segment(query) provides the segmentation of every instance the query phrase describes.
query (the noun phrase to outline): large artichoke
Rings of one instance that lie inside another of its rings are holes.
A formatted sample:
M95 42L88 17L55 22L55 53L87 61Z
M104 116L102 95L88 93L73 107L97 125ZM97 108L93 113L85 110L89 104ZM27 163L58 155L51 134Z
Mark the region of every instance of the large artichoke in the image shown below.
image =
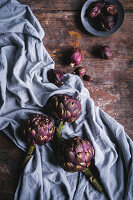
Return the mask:
M54 127L53 123L49 117L39 114L34 114L31 116L24 120L23 129L23 131L24 135L28 142L29 146L30 146L25 159L23 163L23 168L28 161L32 155L36 144L41 145L45 144L50 141L53 137L55 131L55 127Z
M60 146L61 150L59 153L60 154L59 159L63 168L67 171L72 172L84 170L86 168L90 166L90 162L92 158L94 155L94 149L88 140L84 140L78 136L74 137L71 137L67 139L63 140Z
M94 176L89 167L91 163L91 159L93 158L94 154L94 149L90 142L88 140L84 140L78 136L76 137L72 137L67 139L63 139L62 136L63 122L60 122L60 126L56 129L55 139L55 143L57 148L57 153L60 164L64 170L71 172L82 171L88 177L90 182L93 186L98 192L102 192L103 190L102 186L100 184L96 178Z
M81 111L81 105L79 100L72 96L70 96L66 94L58 94L51 97L48 102L48 109L50 113L54 118L64 122L66 121L70 123L74 121L79 118Z

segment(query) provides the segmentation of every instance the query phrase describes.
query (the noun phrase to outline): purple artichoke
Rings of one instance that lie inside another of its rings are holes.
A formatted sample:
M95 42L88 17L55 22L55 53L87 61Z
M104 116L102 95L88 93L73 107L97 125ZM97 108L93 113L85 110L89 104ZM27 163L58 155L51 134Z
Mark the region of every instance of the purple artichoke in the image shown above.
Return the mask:
M33 154L35 147L36 144L41 145L45 144L50 141L53 137L55 131L55 127L54 127L53 123L50 118L40 114L33 114L32 116L24 120L23 128L23 132L25 137L28 141L29 146L30 146L26 156L23 162L22 167L23 169L24 167Z
M70 58L71 61L70 66L71 67L73 67L80 64L82 57L81 49L78 47L76 48L74 48L72 52L72 54Z
M100 57L104 59L108 59L112 58L112 52L110 47L106 45L102 45L104 46L101 46L101 48L99 48Z
M25 120L24 123L23 131L25 136L28 140L29 144L32 145L36 144L43 145L50 141L53 137L55 129L53 123L50 118L40 114L33 114L33 115Z
M65 139L67 140L62 140L61 147L61 151L58 153L60 154L59 158L63 168L67 171L72 172L84 170L86 168L90 166L90 162L92 158L94 155L94 149L90 143L90 142L79 137L72 137L74 138Z
M59 87L63 85L64 77L63 73L57 70L53 69L52 69L48 71L48 74L47 72L49 82L53 83L54 84Z
M111 30L114 26L115 24L112 18L108 16L104 17L99 18L99 25L102 30L107 31Z
M58 128L56 129L56 133L54 138L55 140L56 148L59 161L62 168L67 171L70 172L82 171L88 177L90 182L97 191L102 193L103 189L102 187L96 178L94 176L89 167L92 159L94 155L94 149L90 142L88 140L84 140L78 136L79 137L74 137L66 139L63 139L62 136L62 130L64 125L63 122L60 122L60 124Z
M113 5L109 4L108 6L108 3L105 7L105 12L109 15L113 16L117 14L118 14L117 6L115 5Z
M87 16L91 18L94 18L100 15L102 15L102 12L101 11L105 3L100 1L98 1L93 3L92 3L89 7L87 11Z
M59 94L52 96L48 101L48 109L51 115L55 118L61 121L66 121L70 123L74 121L79 118L81 111L81 105L79 100L72 96L70 96L66 94Z

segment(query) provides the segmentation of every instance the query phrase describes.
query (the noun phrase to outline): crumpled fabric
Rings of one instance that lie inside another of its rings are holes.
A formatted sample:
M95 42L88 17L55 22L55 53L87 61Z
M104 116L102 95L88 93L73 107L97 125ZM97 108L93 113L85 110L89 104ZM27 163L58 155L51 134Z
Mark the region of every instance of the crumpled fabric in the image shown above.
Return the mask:
M82 108L80 117L72 124L66 123L63 129L63 134L64 138L75 136L81 136L82 138L90 140L94 147L95 151L95 164L100 174L101 181L107 193L107 197L102 193L96 192L82 172L69 173L63 170L59 165L53 146L53 140L45 145L41 146L36 145L35 153L29 161L20 176L14 197L14 200L80 200L106 200L107 198L111 200L129 200L133 199L133 142L126 134L122 125L105 113L103 110L96 106L90 96L89 92L84 86L82 81L77 75L65 74L65 80L64 85L59 88L55 85L49 82L47 78L47 70L54 68L54 63L43 45L44 31L28 6L21 4L14 0L1 0L0 3L0 128L21 150L26 151L28 146L24 139L21 128L23 120L32 113L39 113L46 114L43 109L50 96L60 93L66 93L74 96L80 99Z

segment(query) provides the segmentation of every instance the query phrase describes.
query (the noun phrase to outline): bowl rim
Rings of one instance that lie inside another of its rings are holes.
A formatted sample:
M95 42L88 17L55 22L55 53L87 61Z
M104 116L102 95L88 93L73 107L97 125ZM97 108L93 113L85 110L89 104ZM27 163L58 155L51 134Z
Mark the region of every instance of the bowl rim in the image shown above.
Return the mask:
M113 3L112 0L105 0L105 2L109 2L109 3L117 5L118 13L118 18L117 22L113 28L111 30L107 31L99 31L92 27L89 22L86 16L85 17L86 11L87 9L90 4L99 0L87 0L84 4L81 10L81 21L84 27L87 31L93 35L98 36L104 36L102 37L110 35L114 33L122 26L124 19L124 9L120 1L118 0L113 0Z

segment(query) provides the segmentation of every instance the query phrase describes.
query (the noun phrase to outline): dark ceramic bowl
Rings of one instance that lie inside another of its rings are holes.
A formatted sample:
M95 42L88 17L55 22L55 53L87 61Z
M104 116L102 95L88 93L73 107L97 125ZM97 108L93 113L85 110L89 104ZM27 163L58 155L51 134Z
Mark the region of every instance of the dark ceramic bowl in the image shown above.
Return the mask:
M108 31L104 31L98 30L92 25L90 19L89 21L86 15L86 12L89 6L94 2L99 1L97 0L89 0L87 1L86 1L82 8L81 13L81 20L84 27L87 31L93 35L98 36L103 36L101 37L108 36L114 33L120 28L123 23L124 19L124 10L122 4L117 0L107 0L104 2L110 2L108 3L117 5L118 13L117 19L116 23L112 29Z

